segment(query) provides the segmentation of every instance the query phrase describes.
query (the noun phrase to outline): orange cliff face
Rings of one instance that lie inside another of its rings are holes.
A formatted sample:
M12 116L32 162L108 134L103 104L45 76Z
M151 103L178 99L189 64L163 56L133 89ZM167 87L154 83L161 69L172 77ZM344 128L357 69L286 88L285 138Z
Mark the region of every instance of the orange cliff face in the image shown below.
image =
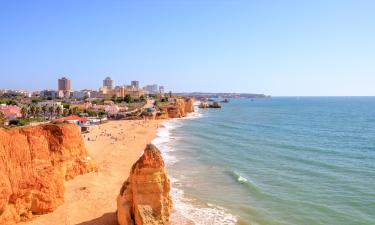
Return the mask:
M32 127L5 129L0 129L0 224L4 225L8 225L31 219L34 214L42 214L51 212L64 202L64 181L71 179L78 175L90 172L96 170L96 165L87 152L78 126L72 124L56 125L50 124Z
M159 116L158 119L178 118L180 118L184 117L189 113L194 112L194 101L195 101L193 97L181 97L175 99L175 102L169 104L163 108L161 109L164 113Z
M129 177L122 187L119 195L117 199L118 213L117 211L118 223L121 225L129 225L133 224L138 225L157 225L161 224L166 225L170 225L170 220L169 219L172 206L172 201L169 193L170 191L170 182L164 169L164 163L159 150L154 145L149 144L146 148L142 156L132 167Z

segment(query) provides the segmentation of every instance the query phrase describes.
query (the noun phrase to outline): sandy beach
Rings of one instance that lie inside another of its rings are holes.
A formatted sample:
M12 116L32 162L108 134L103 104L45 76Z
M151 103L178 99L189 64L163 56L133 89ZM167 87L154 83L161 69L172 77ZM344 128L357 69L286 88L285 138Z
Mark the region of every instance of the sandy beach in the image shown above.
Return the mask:
M159 120L144 121L134 120L129 121L110 121L104 124L90 127L90 133L82 135L90 155L97 161L99 171L79 176L72 180L66 182L65 197L65 203L50 214L42 215L32 221L24 224L37 225L113 225L117 224L115 215L116 209L116 198L123 182L127 179L132 165L141 155L146 145L152 141L155 137L157 129L163 121Z

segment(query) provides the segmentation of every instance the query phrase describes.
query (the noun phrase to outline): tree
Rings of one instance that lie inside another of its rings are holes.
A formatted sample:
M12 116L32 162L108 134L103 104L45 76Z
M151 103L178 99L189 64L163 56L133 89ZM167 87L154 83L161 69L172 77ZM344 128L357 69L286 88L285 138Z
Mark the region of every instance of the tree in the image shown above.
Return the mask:
M58 106L56 110L58 116L62 115L63 113L63 107L62 106Z
M54 106L50 106L48 109L48 110L50 114L50 119L52 120L53 117L55 112L55 107Z
M63 113L64 116L67 116L69 113L69 109L64 108Z
M48 110L47 106L45 105L44 104L41 108L44 115L45 117Z
M76 115L78 111L78 107L73 107L72 112L72 114Z
M30 111L33 117L35 117L36 111L36 107L37 106L33 105L30 107Z
M141 100L139 101L145 101L146 100L144 95L141 95L139 99Z
M32 103L36 104L42 101L42 99L40 98L34 98L33 100L32 98Z
M106 114L105 110L103 109L99 109L98 112L99 117L101 117L101 118L105 116Z
M28 114L28 110L27 107L23 106L21 109L21 114L23 118L26 118Z
M117 98L116 94L115 96L114 94L111 99L113 102L116 102Z
M6 120L4 113L0 111L0 127L4 125Z
M132 98L128 93L126 96L125 94L124 100L127 104L128 103L132 102Z
M40 106L36 106L36 111L35 112L39 117L40 111L41 113L41 107Z
M91 109L87 109L86 112L90 117L97 117L98 115L98 114L95 110Z
M71 104L69 103L66 102L62 103L62 104L64 108L65 109L69 109Z

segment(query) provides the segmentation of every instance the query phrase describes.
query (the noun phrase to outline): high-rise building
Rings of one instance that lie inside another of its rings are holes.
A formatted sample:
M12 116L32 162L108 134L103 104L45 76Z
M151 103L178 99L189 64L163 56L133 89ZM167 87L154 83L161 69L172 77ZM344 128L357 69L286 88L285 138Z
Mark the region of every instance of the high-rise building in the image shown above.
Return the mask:
M71 82L68 78L64 77L60 78L62 79L58 79L58 91L69 92L70 92L71 88Z
M114 87L114 80L111 79L111 77L106 77L103 81L103 88L108 88L106 89L112 90Z
M165 90L164 91L164 86L159 86L159 92L160 94L164 94Z
M131 81L131 86L135 88L135 89L139 89L139 81L133 80L135 81Z

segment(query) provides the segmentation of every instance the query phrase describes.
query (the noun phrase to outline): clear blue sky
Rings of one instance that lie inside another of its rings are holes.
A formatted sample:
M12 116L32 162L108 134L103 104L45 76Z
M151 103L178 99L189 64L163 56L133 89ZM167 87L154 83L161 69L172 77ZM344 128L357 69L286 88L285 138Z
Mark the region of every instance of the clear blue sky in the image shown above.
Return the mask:
M32 90L47 88L56 88L57 78L64 74L71 78L73 89L98 88L105 76L110 75L116 80L117 84L123 84L135 79L140 80L142 86L147 83L162 83L169 89L177 91L239 92L262 93L273 95L375 95L375 1L355 0L310 0L279 1L223 0L182 0L86 1L82 0L66 1L34 1L0 0L0 88L20 88Z

